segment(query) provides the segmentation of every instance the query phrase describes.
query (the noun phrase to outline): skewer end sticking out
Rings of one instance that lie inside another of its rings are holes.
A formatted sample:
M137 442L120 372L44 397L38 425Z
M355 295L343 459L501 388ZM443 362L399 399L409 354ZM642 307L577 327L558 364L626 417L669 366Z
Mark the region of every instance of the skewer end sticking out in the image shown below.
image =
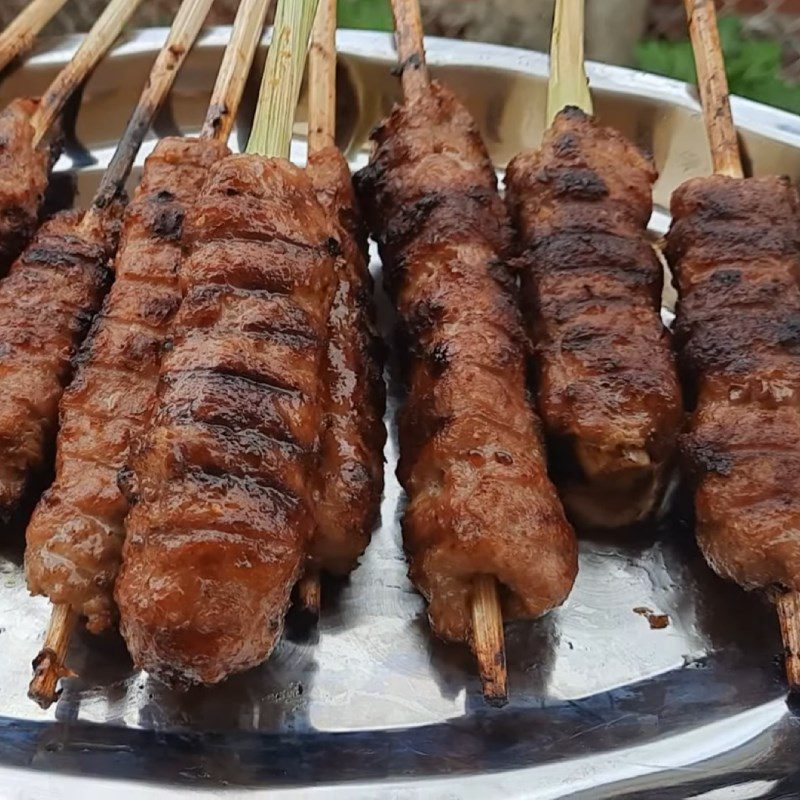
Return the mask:
M430 79L425 59L424 36L419 0L392 0L392 8L395 21L395 33L399 65L398 70L401 77L404 94L407 100L414 100L425 95L430 83Z
M57 685L62 678L74 677L74 673L66 667L64 663L70 640L76 621L76 617L70 606L58 604L53 607L50 623L43 647L33 662L34 674L29 686L28 696L42 708L47 709L61 695Z
M778 595L775 599L784 647L784 656L786 673L790 695L797 697L800 693L800 592L786 592Z
M316 622L319 618L321 605L321 592L320 577L318 572L314 570L307 573L300 581L298 587L298 592L299 604L304 613Z
M496 707L503 707L507 702L507 674L502 613L499 600L496 581L493 575L476 575L473 584L472 611L473 637L473 648L478 661L484 697L487 703Z

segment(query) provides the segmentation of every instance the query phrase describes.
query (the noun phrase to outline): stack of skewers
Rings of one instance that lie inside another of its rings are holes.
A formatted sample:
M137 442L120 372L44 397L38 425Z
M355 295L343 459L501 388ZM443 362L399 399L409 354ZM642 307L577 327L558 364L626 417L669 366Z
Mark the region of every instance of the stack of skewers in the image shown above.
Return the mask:
M29 589L53 602L52 616L29 693L44 707L56 698L74 626L82 619L93 634L118 625L136 665L171 686L212 685L264 661L279 639L292 598L314 617L320 615L321 574L349 575L368 545L382 490L384 388L362 216L378 242L388 291L399 320L396 340L407 394L398 421L401 454L398 475L408 497L402 531L412 580L426 600L433 632L475 651L486 701L502 706L507 696L503 621L537 618L566 601L578 571L576 528L629 529L658 512L676 461L688 463L696 494L698 540L713 569L746 587L767 590L777 603L791 688L800 689L800 556L795 535L800 495L800 361L795 188L781 178L742 179L711 2L686 0L717 175L678 188L666 251L681 293L675 341L661 323L662 267L647 235L656 170L651 159L594 117L583 65L583 0L556 2L547 132L540 149L519 154L507 168L505 203L476 124L455 94L428 76L418 2L393 0L404 100L374 132L370 164L352 182L346 160L336 148L335 0L280 0L247 153L235 155L226 146L267 11L269 0L242 0L199 138L163 138L148 159L130 204L122 189L138 150L213 1L185 0L96 196L85 213L65 212L39 226L43 197L58 146L57 121L65 102L120 32L137 3L112 0L83 46L41 100L17 99L0 118L0 264L9 270L0 283L0 510L8 518L54 464L55 476L28 521L25 563ZM0 43L0 67L21 52L63 0L36 0ZM304 170L286 160L309 41L309 159Z

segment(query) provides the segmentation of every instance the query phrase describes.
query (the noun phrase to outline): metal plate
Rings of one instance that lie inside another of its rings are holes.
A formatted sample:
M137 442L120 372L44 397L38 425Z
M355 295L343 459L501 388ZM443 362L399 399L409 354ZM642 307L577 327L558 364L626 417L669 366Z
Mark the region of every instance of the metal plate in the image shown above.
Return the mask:
M391 396L383 521L361 565L345 585L324 585L325 606L318 631L290 630L268 663L215 689L174 694L132 670L119 637L78 636L69 659L81 677L70 681L58 705L46 713L26 699L30 660L40 646L49 610L43 598L28 598L22 574L20 531L6 531L0 550L0 797L164 797L191 791L230 797L267 793L271 797L516 798L748 798L800 796L800 723L785 706L777 625L767 604L714 577L698 554L680 495L663 521L634 540L582 541L578 583L565 606L537 623L511 625L507 632L511 703L502 711L485 707L470 653L431 638L420 599L407 579L397 520L402 494L394 477L397 449L392 422L395 394ZM476 115L499 169L517 150L537 144L542 134L547 62L543 55L504 48L430 39L427 47L432 68L463 97ZM669 194L681 180L709 171L706 142L694 94L682 84L613 67L594 65L590 67L598 114L654 153L661 171L652 229L664 232ZM58 172L56 203L69 199L70 176L77 177L78 203L90 197L166 31L136 32L106 59L88 84ZM365 162L365 136L397 96L390 36L341 31L340 133L355 166ZM800 173L800 118L744 101L734 101L734 111L755 173ZM210 29L188 60L155 130L160 134L197 131L228 32ZM70 55L77 41L69 37L39 53L0 86L0 101L41 90ZM635 607L669 615L668 627L654 630ZM253 80L239 118L250 117L256 84ZM295 155L305 157L299 123ZM232 140L243 142L247 125L242 124Z

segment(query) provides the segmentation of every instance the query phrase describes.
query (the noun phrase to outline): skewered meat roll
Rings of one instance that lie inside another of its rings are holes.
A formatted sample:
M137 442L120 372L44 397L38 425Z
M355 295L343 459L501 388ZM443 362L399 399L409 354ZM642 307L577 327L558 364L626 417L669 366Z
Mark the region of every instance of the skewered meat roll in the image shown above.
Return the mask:
M506 178L508 205L520 235L523 297L526 318L536 351L538 404L565 506L576 523L587 526L615 527L634 523L648 516L660 500L671 463L682 418L681 397L668 336L660 319L662 268L647 238L646 228L652 209L651 187L657 175L652 162L616 131L602 127L578 108L568 108L556 117L539 150L520 154L509 165Z
M180 298L178 279L181 233L185 206L197 197L210 166L228 152L223 143L169 137L160 141L146 163L142 180L126 213L124 231L116 260L116 279L80 355L76 377L63 396L55 480L38 505L27 530L26 571L30 592L47 595L53 603L65 603L87 618L87 627L95 633L109 626L115 617L113 588L120 561L127 503L117 484L118 473L125 463L130 442L140 435L154 401L162 349Z
M58 215L43 226L0 284L0 515L7 519L16 508L30 479L43 469L53 439L61 394L72 373L71 360L103 298L111 275L108 262L114 250L119 226L120 208L115 204L103 214L93 216L90 229L83 225L81 213L67 212Z
M48 183L50 169L55 151L44 145L37 147L33 146L34 132L30 120L38 105L37 101L30 99L18 99L11 102L0 114L0 275L4 275L33 233L36 227Z
M682 449L696 483L697 537L704 554L715 571L749 589L776 585L800 591L800 283L800 204L797 193L787 178L769 177L736 179L718 175L687 181L672 196L673 221L665 251L678 279L680 299L676 332L689 397L694 410L690 432L682 439Z
M214 166L196 205L187 214L184 229L184 256L180 278L183 300L175 320L173 345L163 360L156 407L146 436L133 451L127 488L132 504L115 596L121 613L121 630L137 666L172 684L212 683L264 661L279 636L292 587L302 572L315 525L314 497L324 413L327 327L336 287L335 259L342 253L336 229L320 206L307 174L284 160L244 155L228 157Z
M510 231L490 160L470 115L448 90L433 82L418 101L405 101L373 134L375 144L371 162L358 176L359 191L381 250L388 287L400 315L399 351L406 355L408 396L399 418L401 457L398 475L410 498L403 525L411 578L428 601L433 630L446 639L468 641L472 638L471 599L473 578L484 573L495 576L500 583L504 618L536 617L564 601L572 586L577 568L576 543L548 475L537 422L526 395L524 362L525 340L518 317L514 284L504 260L509 251Z
M328 325L328 338L325 372L326 403L322 441L322 459L315 499L317 526L311 546L311 564L321 570L343 575L352 570L368 543L379 509L383 483L383 449L386 433L382 419L385 403L385 387L382 376L382 357L372 312L372 281L366 262L366 234L358 214L348 164L338 149L330 147L310 155L307 170L321 205L330 218L338 223L343 254L337 261L337 283Z

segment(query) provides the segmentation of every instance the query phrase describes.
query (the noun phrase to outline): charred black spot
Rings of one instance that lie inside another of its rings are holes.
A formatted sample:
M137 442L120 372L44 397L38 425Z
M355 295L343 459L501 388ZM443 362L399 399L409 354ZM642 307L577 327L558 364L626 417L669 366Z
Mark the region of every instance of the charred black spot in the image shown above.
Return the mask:
M158 211L153 220L152 229L155 235L164 240L169 241L177 241L181 239L184 217L184 213L182 209L176 206L171 206Z
M553 143L553 149L554 153L557 157L564 158L574 157L580 150L580 143L578 137L573 133L569 131L559 135Z
M566 105L559 115L572 120L586 120L591 118L582 109L574 105Z
M404 326L409 335L416 340L429 331L440 322L444 309L441 304L429 299L423 299L414 304L412 311L405 320Z
M590 348L603 336L595 327L585 324L576 324L566 330L563 334L559 341L561 349L567 351L582 351Z
M550 178L556 197L568 197L572 199L595 200L608 196L609 192L605 181L593 170L586 168L568 168L556 170L554 175L553 170L549 170Z
M735 463L731 454L723 451L710 442L702 440L692 435L680 436L680 443L684 456L688 459L690 467L699 478L704 474L713 473L725 476L730 475Z
M340 243L337 239L333 237L329 237L326 242L326 247L327 251L331 256L338 257L342 255L342 248Z
M800 313L793 313L778 320L776 324L776 335L778 343L785 348L793 352L800 351Z
M220 126L222 120L229 112L227 104L223 103L215 103L210 105L205 119L209 122L212 129L217 130Z
M161 189L155 196L156 201L161 202L169 202L175 199L175 195L170 191L165 189Z
M117 484L120 491L131 506L135 505L138 501L139 497L139 492L138 481L134 472L130 467L127 466L120 469L117 474Z
M451 361L450 349L448 342L440 342L433 347L429 354L429 362L432 368L434 375L440 376L445 372Z
M391 69L391 74L396 77L400 77L407 68L419 69L423 63L420 53L413 53L403 61Z
M740 270L732 269L719 269L714 272L710 279L715 284L726 287L730 287L741 283L742 279L742 274Z

